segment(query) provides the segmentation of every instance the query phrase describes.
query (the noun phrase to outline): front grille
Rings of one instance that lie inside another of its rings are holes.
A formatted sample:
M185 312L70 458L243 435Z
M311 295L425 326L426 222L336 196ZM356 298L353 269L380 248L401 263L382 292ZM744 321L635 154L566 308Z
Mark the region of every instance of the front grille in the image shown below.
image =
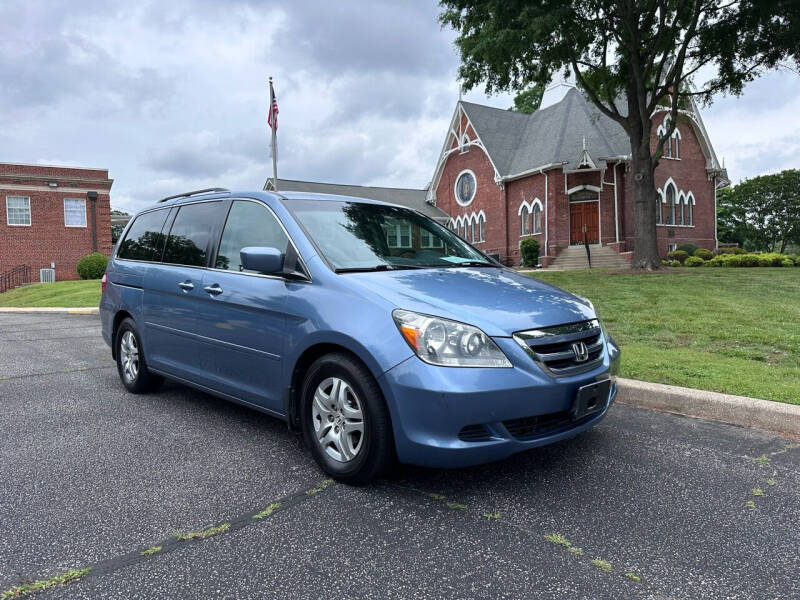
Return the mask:
M503 421L503 424L511 435L518 439L524 439L543 435L569 425L572 417L569 411L558 412L542 415Z
M546 328L516 332L513 337L547 373L555 377L562 377L582 373L595 367L602 361L603 351L603 340L602 331L598 320L594 319L588 321ZM585 355L578 354L585 349Z
M555 433L568 428L577 427L587 422L598 415L596 413L592 413L574 421L571 411L563 411L559 412L542 415L502 421L511 436L522 441Z
M491 439L491 436L483 424L476 424L463 427L460 431L458 437L460 440L469 442L486 441Z

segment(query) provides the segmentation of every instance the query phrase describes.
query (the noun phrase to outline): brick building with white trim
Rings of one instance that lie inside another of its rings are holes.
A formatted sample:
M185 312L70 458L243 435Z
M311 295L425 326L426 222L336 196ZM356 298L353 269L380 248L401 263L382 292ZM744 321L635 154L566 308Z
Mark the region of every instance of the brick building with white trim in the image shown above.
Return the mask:
M459 101L454 110L426 200L451 216L450 227L483 251L498 254L507 264L520 264L519 243L528 236L540 241L542 263L547 266L568 246L585 243L608 246L628 257L633 248L633 194L630 173L630 145L626 134L619 124L602 114L576 89L572 87L559 102L530 114ZM657 231L660 254L687 242L711 249L716 247L716 190L729 184L725 170L720 166L695 104L690 110L680 112L679 123L655 172L659 206ZM668 113L666 108L654 113L653 149Z
M32 281L39 281L39 269L54 265L56 280L77 279L76 264L81 257L95 251L109 255L112 249L110 215L110 191L113 181L109 177L107 169L100 169L6 163L0 163L0 274L25 264L32 269Z

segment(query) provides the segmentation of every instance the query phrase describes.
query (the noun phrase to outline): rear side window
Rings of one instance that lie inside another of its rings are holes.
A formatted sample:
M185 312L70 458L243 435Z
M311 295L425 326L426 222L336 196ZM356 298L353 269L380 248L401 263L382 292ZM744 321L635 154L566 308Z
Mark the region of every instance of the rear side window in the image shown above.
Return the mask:
M117 258L150 261L160 261L165 239L162 229L169 211L168 209L161 209L142 214L137 217L129 229L124 239L120 244L117 254Z
M245 247L251 246L276 248L282 252L286 251L288 243L288 238L274 215L264 206L258 203L247 201L234 201L230 210L223 233L215 265L217 269L236 271L243 271L240 260L240 250Z
M220 206L220 202L205 202L181 206L174 221L167 242L163 262L191 266L205 266L209 243L212 231L216 229L216 219Z

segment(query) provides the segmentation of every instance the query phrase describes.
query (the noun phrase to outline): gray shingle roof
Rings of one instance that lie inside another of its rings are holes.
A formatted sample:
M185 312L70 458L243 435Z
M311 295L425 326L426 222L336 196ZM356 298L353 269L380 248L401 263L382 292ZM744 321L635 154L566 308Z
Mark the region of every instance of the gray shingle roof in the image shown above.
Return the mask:
M534 168L557 163L566 163L565 169L575 169L583 151L583 141L585 137L587 151L597 166L605 164L602 159L630 154L630 145L624 129L616 122L602 114L574 87L564 97L560 102L530 114L500 109L461 101L462 105L502 178L511 177Z
M412 189L353 185L293 180L278 178L278 191L287 191L331 194L369 199L401 205L421 212L427 216L443 222L447 221L449 217L445 212L426 201L428 189ZM272 179L270 177L264 187L271 183Z

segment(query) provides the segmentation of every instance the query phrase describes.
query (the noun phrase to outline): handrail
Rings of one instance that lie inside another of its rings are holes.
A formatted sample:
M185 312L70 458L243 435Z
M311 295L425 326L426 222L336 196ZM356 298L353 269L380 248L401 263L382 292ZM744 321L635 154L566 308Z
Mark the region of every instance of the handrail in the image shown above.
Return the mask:
M27 265L19 265L9 270L4 273L0 273L0 293L4 292L19 286L31 283L30 278L30 267Z

